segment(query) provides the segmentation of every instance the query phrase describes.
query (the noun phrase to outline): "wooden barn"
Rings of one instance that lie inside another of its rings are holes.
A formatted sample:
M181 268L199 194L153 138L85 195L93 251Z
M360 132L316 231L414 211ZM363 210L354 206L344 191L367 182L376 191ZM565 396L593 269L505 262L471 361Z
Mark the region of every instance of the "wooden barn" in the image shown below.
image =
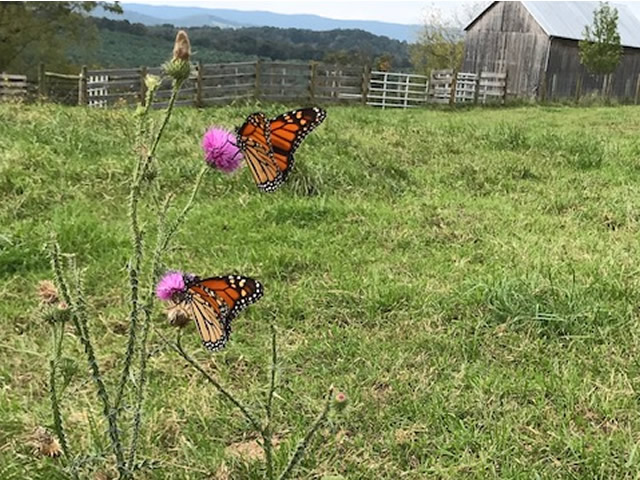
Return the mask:
M584 26L593 24L593 11L599 6L599 2L549 2L539 1L505 2L501 1L491 3L465 27L465 47L462 71L478 73L482 71L507 72L508 95L513 97L550 99L557 98L577 97L602 92L604 75L590 75L580 63L578 43L583 37ZM624 51L621 61L613 75L610 96L622 99L635 99L640 91L640 21L624 5L614 5L619 13L618 27Z

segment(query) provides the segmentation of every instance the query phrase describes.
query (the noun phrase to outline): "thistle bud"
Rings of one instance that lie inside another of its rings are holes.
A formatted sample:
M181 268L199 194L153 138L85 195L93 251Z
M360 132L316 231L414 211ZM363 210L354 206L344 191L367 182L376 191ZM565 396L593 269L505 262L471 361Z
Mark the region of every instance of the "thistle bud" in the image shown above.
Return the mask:
M173 60L174 62L179 60L189 62L191 51L190 46L190 42L187 34L184 30L180 30L177 34L176 37L173 50Z
M62 452L59 442L49 431L42 427L38 427L31 437L33 448L34 446L34 452L43 456L54 457L58 457Z
M335 394L333 401L333 407L336 412L340 413L344 411L348 404L348 398L345 393L341 392L339 392Z
M189 324L191 320L186 311L180 305L176 305L166 310L168 320L171 325L177 328L181 328Z
M58 291L55 285L52 281L44 280L39 283L38 288L38 295L42 303L50 305L57 303L59 300L59 296Z
M155 75L153 75L147 74L144 79L145 85L148 91L154 91L158 89L160 85L161 81L159 77Z
M191 72L190 57L190 44L187 33L182 30L178 32L174 45L172 60L163 65L164 70L167 75L173 78L176 82L180 83L188 79Z

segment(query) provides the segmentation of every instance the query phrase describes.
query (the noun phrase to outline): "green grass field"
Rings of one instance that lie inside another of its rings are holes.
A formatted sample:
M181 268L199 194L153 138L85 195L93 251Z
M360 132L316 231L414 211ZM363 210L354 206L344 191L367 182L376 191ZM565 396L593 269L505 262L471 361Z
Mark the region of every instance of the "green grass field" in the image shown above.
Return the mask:
M371 108L329 107L327 121L302 144L291 183L274 195L259 194L245 169L231 178L210 172L166 266L206 275L239 272L261 279L267 295L236 320L228 349L212 356L200 347L195 327L189 325L185 343L204 365L251 404L264 397L269 367L269 321L279 329L281 386L276 401L279 466L283 465L331 383L351 398L344 417L323 428L294 478L320 479L325 475L342 475L345 479L636 478L640 475L640 363L639 308L640 278L640 110L633 107L592 108L536 107L507 109L383 111ZM44 244L55 229L64 252L74 252L86 273L91 305L100 312L89 324L111 387L115 383L127 339L127 260L130 254L126 199L132 162L132 111L1 105L0 118L0 477L4 479L51 478L57 460L34 457L26 439L37 425L52 425L47 386L50 328L42 319L36 292L37 281L51 277ZM261 461L233 453L253 440L244 419L155 335L141 454L156 465L143 478L174 479L262 479ZM159 152L161 182L183 202L201 165L200 137L209 124L238 125L256 106L177 110ZM74 450L108 455L108 439L79 342L69 327L66 342L69 371L78 370L62 398ZM156 326L168 336L174 334L158 308ZM276 114L286 107L268 105L266 112Z

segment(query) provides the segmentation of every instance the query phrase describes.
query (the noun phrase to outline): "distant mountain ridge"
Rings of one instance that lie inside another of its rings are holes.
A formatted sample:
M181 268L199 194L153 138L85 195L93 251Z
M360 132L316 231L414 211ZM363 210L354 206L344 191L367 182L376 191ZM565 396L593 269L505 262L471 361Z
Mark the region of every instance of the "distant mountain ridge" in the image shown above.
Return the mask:
M215 26L223 28L236 28L254 26L267 26L283 28L296 28L320 31L339 29L360 29L378 35L409 42L414 41L421 26L362 20L338 20L315 15L301 14L283 14L264 11L242 11L238 10L180 6L161 6L131 3L122 4L124 15L117 15L97 9L93 12L93 16L110 18L116 20L127 20L132 23L141 23L148 26L170 24L181 27Z

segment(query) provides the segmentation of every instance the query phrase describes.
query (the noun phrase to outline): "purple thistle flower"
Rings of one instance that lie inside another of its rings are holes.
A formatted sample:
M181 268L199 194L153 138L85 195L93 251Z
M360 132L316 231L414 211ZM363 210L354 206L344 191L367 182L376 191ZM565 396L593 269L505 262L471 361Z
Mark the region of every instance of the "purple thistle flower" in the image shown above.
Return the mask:
M230 173L236 170L240 166L242 159L242 155L236 144L236 138L234 134L222 128L216 127L211 127L205 134L202 140L202 146L205 156L205 160L211 167L216 168L226 173Z
M185 283L183 273L176 271L168 272L161 278L156 287L156 294L159 299L166 301L171 299L176 293L184 291L185 287Z

